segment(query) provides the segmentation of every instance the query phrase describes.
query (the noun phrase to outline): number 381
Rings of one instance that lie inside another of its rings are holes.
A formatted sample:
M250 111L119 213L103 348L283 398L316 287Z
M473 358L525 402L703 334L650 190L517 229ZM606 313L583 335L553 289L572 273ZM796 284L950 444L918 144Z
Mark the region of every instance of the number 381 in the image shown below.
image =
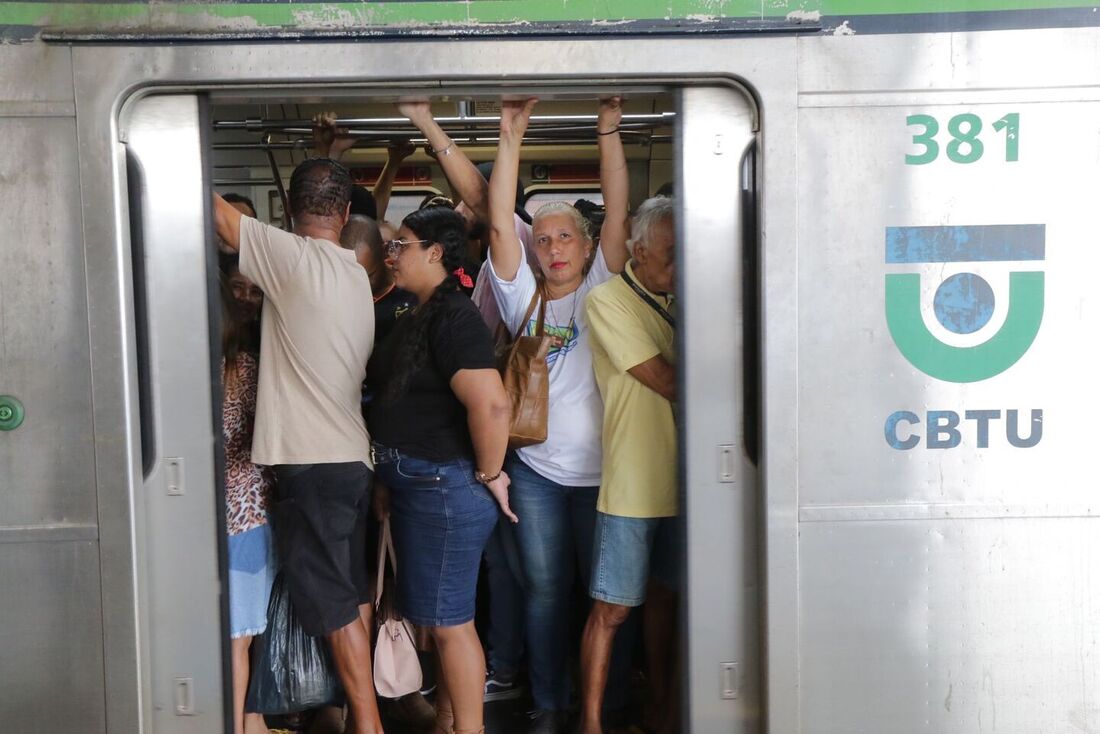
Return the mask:
M947 125L952 140L946 145L946 157L953 162L963 164L973 163L982 158L985 146L978 137L983 127L981 117L970 112L951 117ZM908 126L923 126L923 131L912 136L912 143L924 147L920 154L906 154L905 164L920 165L931 163L939 157L940 146L934 137L939 133L940 125L935 117L925 114L909 115L905 120ZM995 131L1005 131L1005 162L1017 162L1019 154L1019 113L1010 113L992 123Z

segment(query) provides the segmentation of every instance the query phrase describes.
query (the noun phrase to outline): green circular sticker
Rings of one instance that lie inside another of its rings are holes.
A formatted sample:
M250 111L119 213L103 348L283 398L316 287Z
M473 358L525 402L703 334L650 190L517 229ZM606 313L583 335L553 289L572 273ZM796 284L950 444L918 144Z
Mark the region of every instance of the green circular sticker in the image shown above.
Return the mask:
M10 431L17 428L22 424L24 417L24 408L20 401L11 396L0 396L0 431Z

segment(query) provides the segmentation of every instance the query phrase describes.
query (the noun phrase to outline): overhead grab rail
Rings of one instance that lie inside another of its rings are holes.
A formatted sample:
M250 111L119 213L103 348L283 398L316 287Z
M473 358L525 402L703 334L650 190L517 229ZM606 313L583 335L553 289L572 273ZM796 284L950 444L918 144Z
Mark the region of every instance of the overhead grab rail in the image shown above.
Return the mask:
M239 131L263 133L262 142L227 142L214 144L214 150L307 150L313 147L312 137L297 137L291 140L274 141L273 136L311 136L313 131L311 120L247 118L214 121L214 131ZM594 115L537 115L532 117L524 143L531 146L564 145L583 145L592 143L597 129L598 116ZM346 135L364 143L388 144L396 140L406 140L420 146L428 143L421 132L405 117L339 118L333 124L347 130ZM479 116L461 115L457 117L440 117L435 119L453 141L460 145L492 145L498 142L500 116ZM676 117L675 111L660 113L624 115L619 125L625 143L643 145L672 142L672 136L666 131L658 133L657 129L672 126Z
M299 138L294 140L282 141L269 141L216 143L212 146L214 150L228 151L237 150L310 150L314 144L312 139ZM564 145L584 145L593 143L592 138L572 137L548 137L546 138L525 138L524 144L535 146ZM624 142L630 144L671 143L672 135L653 135L646 137L629 136ZM470 145L474 146L495 144L500 140L496 137L453 137L454 142L463 146ZM426 139L422 138L410 138L409 141L419 146L427 143ZM390 137L375 139L383 143L390 142Z
M214 122L214 130L243 130L256 132L281 131L293 134L308 134L312 129L312 121L307 119L289 120L266 120L262 118L247 118L243 120L222 120ZM373 118L338 118L334 124L338 127L348 128L351 135L356 135L356 128L370 127L384 129L389 136L396 132L407 132L411 135L416 135L420 132L404 117L377 117ZM434 118L445 131L449 128L467 132L478 129L498 130L500 121L500 116L460 116ZM597 115L533 115L530 121L529 132L547 126L582 126L586 129L594 129L598 119ZM651 128L672 125L677 117L675 112L622 115L622 124L631 128Z

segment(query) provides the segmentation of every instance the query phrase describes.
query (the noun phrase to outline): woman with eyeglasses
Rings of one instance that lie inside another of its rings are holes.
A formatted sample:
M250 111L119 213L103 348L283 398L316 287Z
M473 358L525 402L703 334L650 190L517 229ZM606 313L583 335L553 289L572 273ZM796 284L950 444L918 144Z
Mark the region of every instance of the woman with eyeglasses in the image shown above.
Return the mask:
M417 307L399 320L387 340L377 347L367 370L368 387L373 396L367 419L372 434L379 515L389 514L398 560L397 609L412 623L429 629L439 654L440 666L436 727L443 734L477 734L483 731L482 701L485 672L484 655L473 623L479 559L501 512L516 523L508 501L509 477L503 470L511 408L495 365L492 338L476 307L460 290L457 270L467 243L462 215L441 206L411 212L402 223L397 238L384 244L395 285L417 296Z
M628 172L619 130L622 114L620 98L614 97L599 102L597 125L601 186L606 213L600 232L599 247L594 246L587 219L573 206L564 202L547 203L534 214L531 239L537 266L530 265L513 223L521 146L536 100L502 102L499 149L489 184L490 240L489 255L491 284L504 322L513 335L535 335L538 307L529 311L530 304L545 300L545 333L556 339L547 357L549 372L548 438L545 442L519 449L505 464L512 481L512 503L523 521L515 531L526 587L526 622L529 679L536 710L529 731L533 734L552 734L563 729L570 702L567 665L569 644L568 629L574 578L578 568L586 589L590 575L601 471L603 403L595 380L583 306L588 291L622 271L628 259ZM613 689L608 694L609 706L625 705L625 690Z

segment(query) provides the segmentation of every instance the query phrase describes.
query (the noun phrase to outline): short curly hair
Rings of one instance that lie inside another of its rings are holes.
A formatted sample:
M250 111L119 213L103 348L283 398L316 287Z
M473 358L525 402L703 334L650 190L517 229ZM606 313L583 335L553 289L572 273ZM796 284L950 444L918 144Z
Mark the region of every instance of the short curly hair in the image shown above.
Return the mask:
M319 217L342 217L346 211L351 197L352 179L348 170L335 160L324 158L316 158L305 161L296 168L291 177L288 195L288 202L292 216L311 215Z

